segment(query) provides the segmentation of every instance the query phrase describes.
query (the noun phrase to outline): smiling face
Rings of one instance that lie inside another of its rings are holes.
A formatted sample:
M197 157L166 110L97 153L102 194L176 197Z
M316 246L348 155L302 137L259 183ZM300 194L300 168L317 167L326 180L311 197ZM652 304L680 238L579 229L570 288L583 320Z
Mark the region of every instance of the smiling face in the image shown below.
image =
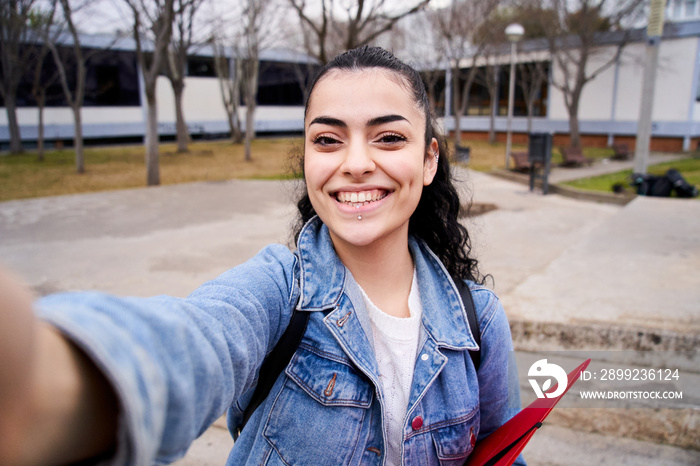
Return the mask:
M375 246L407 243L409 220L419 202L423 188L432 181L438 164L433 155L437 150L437 141L433 139L427 149L425 141L426 118L414 100L406 86L399 84L401 77L394 72L377 68L357 70L334 70L323 77L315 86L309 101L305 121L304 169L309 197L316 212L329 229L336 248Z

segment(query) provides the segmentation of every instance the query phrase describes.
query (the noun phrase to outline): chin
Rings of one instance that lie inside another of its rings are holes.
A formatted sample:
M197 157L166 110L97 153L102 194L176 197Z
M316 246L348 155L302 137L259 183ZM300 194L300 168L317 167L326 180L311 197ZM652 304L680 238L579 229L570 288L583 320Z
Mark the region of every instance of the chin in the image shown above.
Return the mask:
M329 226L329 230L331 231L331 236L334 242L339 241L355 247L365 247L370 245L375 242L378 238L376 234L363 227L358 225L357 227L344 227L342 233L338 233L337 229Z

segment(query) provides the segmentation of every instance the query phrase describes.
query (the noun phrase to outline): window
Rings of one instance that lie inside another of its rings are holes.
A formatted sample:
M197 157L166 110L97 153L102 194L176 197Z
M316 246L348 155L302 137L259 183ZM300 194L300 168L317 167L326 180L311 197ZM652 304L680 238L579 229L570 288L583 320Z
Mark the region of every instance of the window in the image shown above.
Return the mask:
M312 78L318 70L317 66L304 64L266 61L261 61L260 66L260 74L258 88L258 96L257 100L259 105L300 106L304 104L304 92L306 92Z
M187 63L187 75L194 77L216 77L216 71L213 57L189 57Z
M135 54L131 52L110 50L83 49L83 53L86 60L86 68L84 106L140 106L139 88ZM46 89L46 107L64 107L68 105L58 75L57 68L52 56L48 53L42 64L42 81ZM35 107L37 103L32 93L32 87L34 76L34 67L24 73L21 79L17 93L17 107ZM58 50L65 66L68 85L71 90L75 90L75 82L76 64L71 48L63 47Z
M136 65L136 55L132 52L109 50L86 50L85 54L92 54L87 62L86 79L85 106L140 106L138 71Z

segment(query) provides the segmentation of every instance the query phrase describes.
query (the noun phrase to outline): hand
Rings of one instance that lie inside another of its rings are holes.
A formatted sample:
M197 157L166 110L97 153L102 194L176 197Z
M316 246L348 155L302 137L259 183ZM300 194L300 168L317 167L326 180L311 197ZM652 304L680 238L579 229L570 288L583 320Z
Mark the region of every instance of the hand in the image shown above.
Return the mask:
M45 323L39 323L33 314L31 293L19 283L0 270L0 464L65 464L110 453L116 445L118 402L113 389L93 362L76 346L56 329Z
M28 413L31 405L31 385L33 365L35 357L35 344L38 324L31 310L32 297L28 290L0 269L0 464L15 464L24 444L24 436L29 427Z

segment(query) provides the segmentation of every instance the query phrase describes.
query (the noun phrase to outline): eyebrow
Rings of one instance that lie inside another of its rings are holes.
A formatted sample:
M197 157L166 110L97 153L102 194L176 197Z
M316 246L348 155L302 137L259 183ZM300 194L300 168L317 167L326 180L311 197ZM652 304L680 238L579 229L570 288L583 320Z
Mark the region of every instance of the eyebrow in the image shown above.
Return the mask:
M368 120L366 125L370 127L397 121L409 121L404 117L397 114L391 114L377 117ZM320 116L312 120L309 124L310 126L314 124L323 124L336 127L347 128L347 124L343 121L336 118L324 116Z
M388 115L382 116L368 120L367 126L378 126L387 123L398 121L409 121L404 117L397 114L392 114Z
M321 124L343 128L347 128L347 124L343 121L332 117L321 116L312 120L309 124L309 126L316 124Z

